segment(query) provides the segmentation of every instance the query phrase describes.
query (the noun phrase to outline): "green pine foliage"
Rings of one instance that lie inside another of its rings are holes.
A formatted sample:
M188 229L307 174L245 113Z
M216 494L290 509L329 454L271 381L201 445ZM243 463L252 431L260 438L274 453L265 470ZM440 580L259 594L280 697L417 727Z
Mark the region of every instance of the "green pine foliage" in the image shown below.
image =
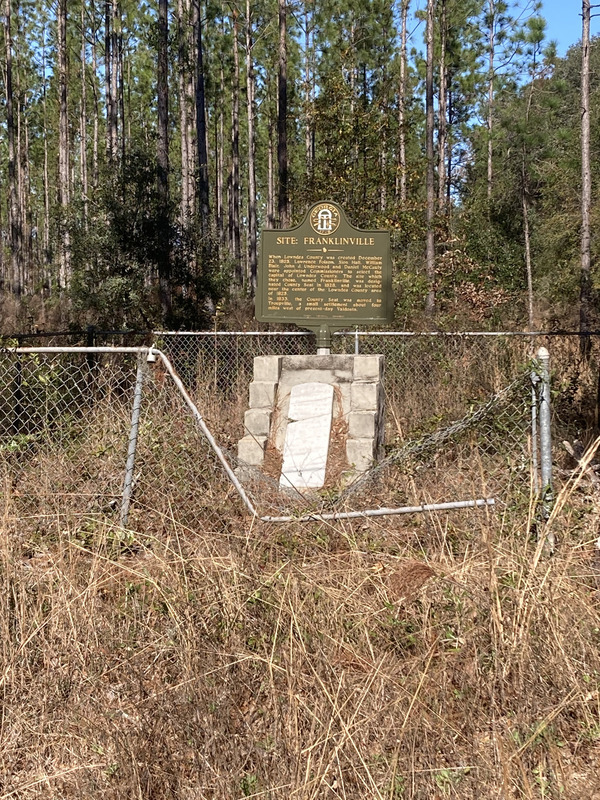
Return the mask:
M68 4L67 37L70 189L67 207L58 202L59 125L56 8L46 0L11 0L13 126L18 152L10 165L7 136L0 136L0 181L6 198L13 179L20 211L14 220L7 200L1 206L0 298L7 299L18 287L21 307L36 318L42 297L46 311L54 305L69 322L140 326L204 326L216 304L230 295L249 299L247 66L245 6L187 0L169 3L169 197L157 192L157 101L158 3L120 0L117 5L76 0ZM566 325L579 287L579 97L580 47L576 44L562 59L548 46L539 4L523 2L516 8L501 0L448 0L436 5L434 70L437 131L441 130L438 90L443 76L446 86L447 180L436 213L437 324L442 326L524 324L525 288L523 197L527 201L534 295L540 325L554 318ZM326 198L340 203L357 226L392 230L398 325L418 325L427 288L424 276L425 208L424 25L411 1L402 131L400 125L400 45L401 5L390 0L299 0L287 5L287 125L290 204L293 223L300 221L311 203ZM278 0L260 0L251 4L251 59L255 78L254 125L258 231L277 222ZM197 124L198 18L202 26L202 63L207 131L209 218L203 218L198 195L191 216L182 215L184 158L193 173L194 191L199 192ZM236 79L233 42L238 31L239 216L234 213L232 133ZM107 148L110 91L116 90L117 153L110 158ZM592 150L600 149L598 78L592 77ZM0 126L7 134L7 70L0 75ZM68 247L68 287L58 288L59 256ZM404 134L406 198L400 197L400 134ZM592 43L592 76L600 75L600 45ZM180 130L182 102L188 107L188 132ZM241 256L231 250L238 218ZM0 31L0 47L6 57L6 16ZM594 187L599 182L600 159L592 158ZM488 151L491 137L493 177L488 181ZM488 120L491 77L493 81L491 128ZM592 225L600 221L597 202L592 209ZM181 89L188 78L192 89L185 100ZM493 34L493 75L490 71L491 30ZM112 90L107 80L116 69Z

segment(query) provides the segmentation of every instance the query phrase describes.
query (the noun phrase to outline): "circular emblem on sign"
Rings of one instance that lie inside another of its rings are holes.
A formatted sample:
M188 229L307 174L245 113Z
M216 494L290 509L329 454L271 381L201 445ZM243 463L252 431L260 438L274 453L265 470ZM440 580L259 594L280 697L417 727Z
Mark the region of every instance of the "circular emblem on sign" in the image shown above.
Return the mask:
M310 224L312 228L317 234L324 235L329 235L334 233L340 225L340 215L335 206L327 203L322 203L315 206L310 213Z

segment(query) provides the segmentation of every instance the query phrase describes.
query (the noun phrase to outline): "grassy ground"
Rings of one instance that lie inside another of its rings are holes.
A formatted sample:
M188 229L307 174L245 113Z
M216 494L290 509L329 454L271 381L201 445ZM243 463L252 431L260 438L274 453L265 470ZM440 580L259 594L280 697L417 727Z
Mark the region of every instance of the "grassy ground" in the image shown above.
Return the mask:
M600 613L598 603L597 499L586 478L562 491L552 525L557 537L556 555L547 558L531 534L527 507L368 521L266 526L243 516L226 483L210 475L216 511L188 527L149 506L147 533L124 532L110 523L96 519L63 527L59 507L45 509L57 517L40 532L20 522L7 492L0 529L0 623L1 661L0 798L304 798L600 798Z
M0 798L120 798L357 800L531 798L600 800L600 552L596 547L600 509L598 488L585 465L568 478L575 463L558 457L560 491L549 527L557 542L552 557L543 550L525 461L509 458L496 442L516 442L529 397L504 416L494 413L483 447L472 431L402 479L392 470L383 473L370 500L404 503L489 495L490 464L497 464L498 505L484 510L318 523L263 524L246 515L234 491L167 389L164 377L156 378L140 422L139 471L129 529L119 528L114 503L121 486L131 397L110 385L97 409L76 415L46 449L23 435L0 456ZM239 432L224 422L244 412L240 397L236 413L213 400L207 412L220 441L233 448ZM392 410L390 438L402 445L407 404ZM555 406L564 419L573 418L563 392ZM22 385L54 385L44 371Z

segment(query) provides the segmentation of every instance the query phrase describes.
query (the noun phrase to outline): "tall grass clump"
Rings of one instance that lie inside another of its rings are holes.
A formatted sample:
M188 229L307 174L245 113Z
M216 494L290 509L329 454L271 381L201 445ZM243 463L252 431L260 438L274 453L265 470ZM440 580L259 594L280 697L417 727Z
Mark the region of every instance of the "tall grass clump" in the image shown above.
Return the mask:
M148 527L124 531L107 519L80 520L77 525L46 525L43 535L18 520L10 493L6 491L0 531L0 606L1 674L0 798L379 798L593 798L600 790L600 615L598 601L597 501L585 479L566 485L551 523L558 539L555 555L547 558L531 532L530 520L505 508L447 515L278 526L260 524L241 514L224 481L212 474L212 512L185 525L163 504L148 501Z

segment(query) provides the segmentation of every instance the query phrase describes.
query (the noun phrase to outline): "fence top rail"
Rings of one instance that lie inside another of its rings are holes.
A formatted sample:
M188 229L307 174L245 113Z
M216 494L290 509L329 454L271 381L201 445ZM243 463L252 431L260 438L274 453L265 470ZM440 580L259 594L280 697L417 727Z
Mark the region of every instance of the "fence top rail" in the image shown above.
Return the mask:
M350 330L334 331L331 335L339 337L345 336L380 337L440 337L444 338L511 337L583 337L600 335L600 331L588 331L584 332L566 331L466 331L462 332L428 331L421 332L413 331L376 331ZM238 337L245 336L268 337L281 337L314 336L314 332L305 330L291 331L222 331L208 330L206 331L153 331L153 335L157 337L162 336L176 337L180 336L195 337Z
M222 331L208 330L206 331L153 331L153 336L187 336L208 337L221 336L225 337L254 336L279 337L284 336L313 336L313 332L307 330L289 331Z
M19 354L49 354L94 353L98 354L111 353L142 354L147 355L151 350L158 352L155 348L143 347L122 347L100 346L94 347L72 346L52 346L42 347L12 347L0 348L0 354L4 353Z
M357 328L331 332L338 337L350 336L357 337L432 337L453 338L470 337L474 338L485 337L582 337L600 336L600 331L588 331L582 332L561 330L553 331L401 331L361 330ZM170 331L164 330L145 331L123 330L102 330L93 328L94 336L113 335L133 335L181 337L284 337L314 336L314 332L300 329L295 331L253 331L249 330L239 331L205 330ZM11 334L0 334L0 340L69 336L85 336L89 331L40 332ZM4 351L16 348L0 347ZM125 348L129 352L136 348Z
M77 330L49 331L41 331L37 330L28 332L8 333L0 334L1 338L11 339L26 338L44 338L58 336L85 336L89 334L114 335L148 335L152 333L152 330L116 329L101 329L91 325L86 328Z

